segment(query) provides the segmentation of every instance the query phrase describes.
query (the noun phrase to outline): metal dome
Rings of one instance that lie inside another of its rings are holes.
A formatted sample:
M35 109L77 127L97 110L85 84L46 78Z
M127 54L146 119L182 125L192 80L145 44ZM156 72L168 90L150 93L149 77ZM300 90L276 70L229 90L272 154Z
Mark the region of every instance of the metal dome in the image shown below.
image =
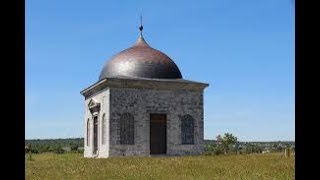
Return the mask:
M120 52L107 61L99 77L99 80L110 77L124 77L147 78L170 79L181 79L182 77L181 73L179 69L175 63L165 54L160 51L153 48L148 45L141 34L138 41L131 47Z

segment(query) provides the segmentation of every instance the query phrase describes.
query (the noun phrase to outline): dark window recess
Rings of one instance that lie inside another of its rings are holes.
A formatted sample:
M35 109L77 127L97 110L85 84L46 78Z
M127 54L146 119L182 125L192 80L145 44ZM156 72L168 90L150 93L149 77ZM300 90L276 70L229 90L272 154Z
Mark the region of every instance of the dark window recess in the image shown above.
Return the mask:
M93 120L94 125L93 130L93 134L94 138L93 143L93 154L97 154L98 148L98 118L96 115Z
M87 145L88 146L89 146L90 132L90 123L88 118L87 123L87 139L86 137L87 143L86 141Z
M194 144L194 120L192 116L188 115L184 115L181 120L181 132L182 144Z
M129 113L125 113L121 115L120 120L120 144L126 144L131 145L129 144L134 144L134 116Z
M103 114L102 119L102 144L105 144L106 142L106 121L105 114Z

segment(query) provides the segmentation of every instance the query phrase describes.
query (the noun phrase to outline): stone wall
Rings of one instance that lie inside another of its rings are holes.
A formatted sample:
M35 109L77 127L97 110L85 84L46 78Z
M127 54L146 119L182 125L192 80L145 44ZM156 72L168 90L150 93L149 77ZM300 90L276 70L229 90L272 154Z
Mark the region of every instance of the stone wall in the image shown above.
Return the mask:
M112 156L149 156L150 152L150 114L153 113L167 114L167 155L179 155L200 154L203 150L203 89L208 85L195 82L183 80L176 81L162 80L157 80L117 79L106 79L101 81L81 92L85 97L84 138L84 157L91 157L104 158ZM120 116L124 113L131 113L134 117L134 145L120 145L120 128L119 124ZM195 121L194 124L194 144L185 145L181 143L181 118L187 114L191 115ZM100 110L98 114L98 151L96 155L93 154L93 116L90 111L88 105L93 99L100 104ZM105 138L107 143L102 143L102 119L104 113L106 120ZM87 126L88 118L90 123L90 144L87 146L86 142L87 138Z
M162 113L167 114L167 155L199 154L203 151L203 92L199 92L182 90L172 90L168 91L164 90L135 89L131 88L110 88L110 149L109 156L120 156L135 155L148 156L150 153L149 135L150 121L150 113ZM134 117L135 131L134 145L120 145L120 135L119 120L122 113L131 113ZM194 145L185 145L181 144L181 117L187 114L191 115L195 119L194 138Z

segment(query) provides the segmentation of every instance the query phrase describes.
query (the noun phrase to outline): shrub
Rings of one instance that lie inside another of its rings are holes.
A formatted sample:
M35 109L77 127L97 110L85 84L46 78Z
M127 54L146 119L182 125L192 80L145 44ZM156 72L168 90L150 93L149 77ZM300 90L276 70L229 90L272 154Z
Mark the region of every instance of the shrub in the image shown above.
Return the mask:
M71 151L76 152L78 149L78 145L71 145L70 149L71 147Z
M61 146L58 146L52 151L57 154L61 154L65 152L64 151Z

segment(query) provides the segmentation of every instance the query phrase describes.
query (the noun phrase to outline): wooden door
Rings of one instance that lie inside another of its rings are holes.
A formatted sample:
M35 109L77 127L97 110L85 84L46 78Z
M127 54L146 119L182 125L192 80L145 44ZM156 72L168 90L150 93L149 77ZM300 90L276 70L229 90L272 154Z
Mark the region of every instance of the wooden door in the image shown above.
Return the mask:
M150 114L150 154L165 154L167 145L166 142L166 114Z

